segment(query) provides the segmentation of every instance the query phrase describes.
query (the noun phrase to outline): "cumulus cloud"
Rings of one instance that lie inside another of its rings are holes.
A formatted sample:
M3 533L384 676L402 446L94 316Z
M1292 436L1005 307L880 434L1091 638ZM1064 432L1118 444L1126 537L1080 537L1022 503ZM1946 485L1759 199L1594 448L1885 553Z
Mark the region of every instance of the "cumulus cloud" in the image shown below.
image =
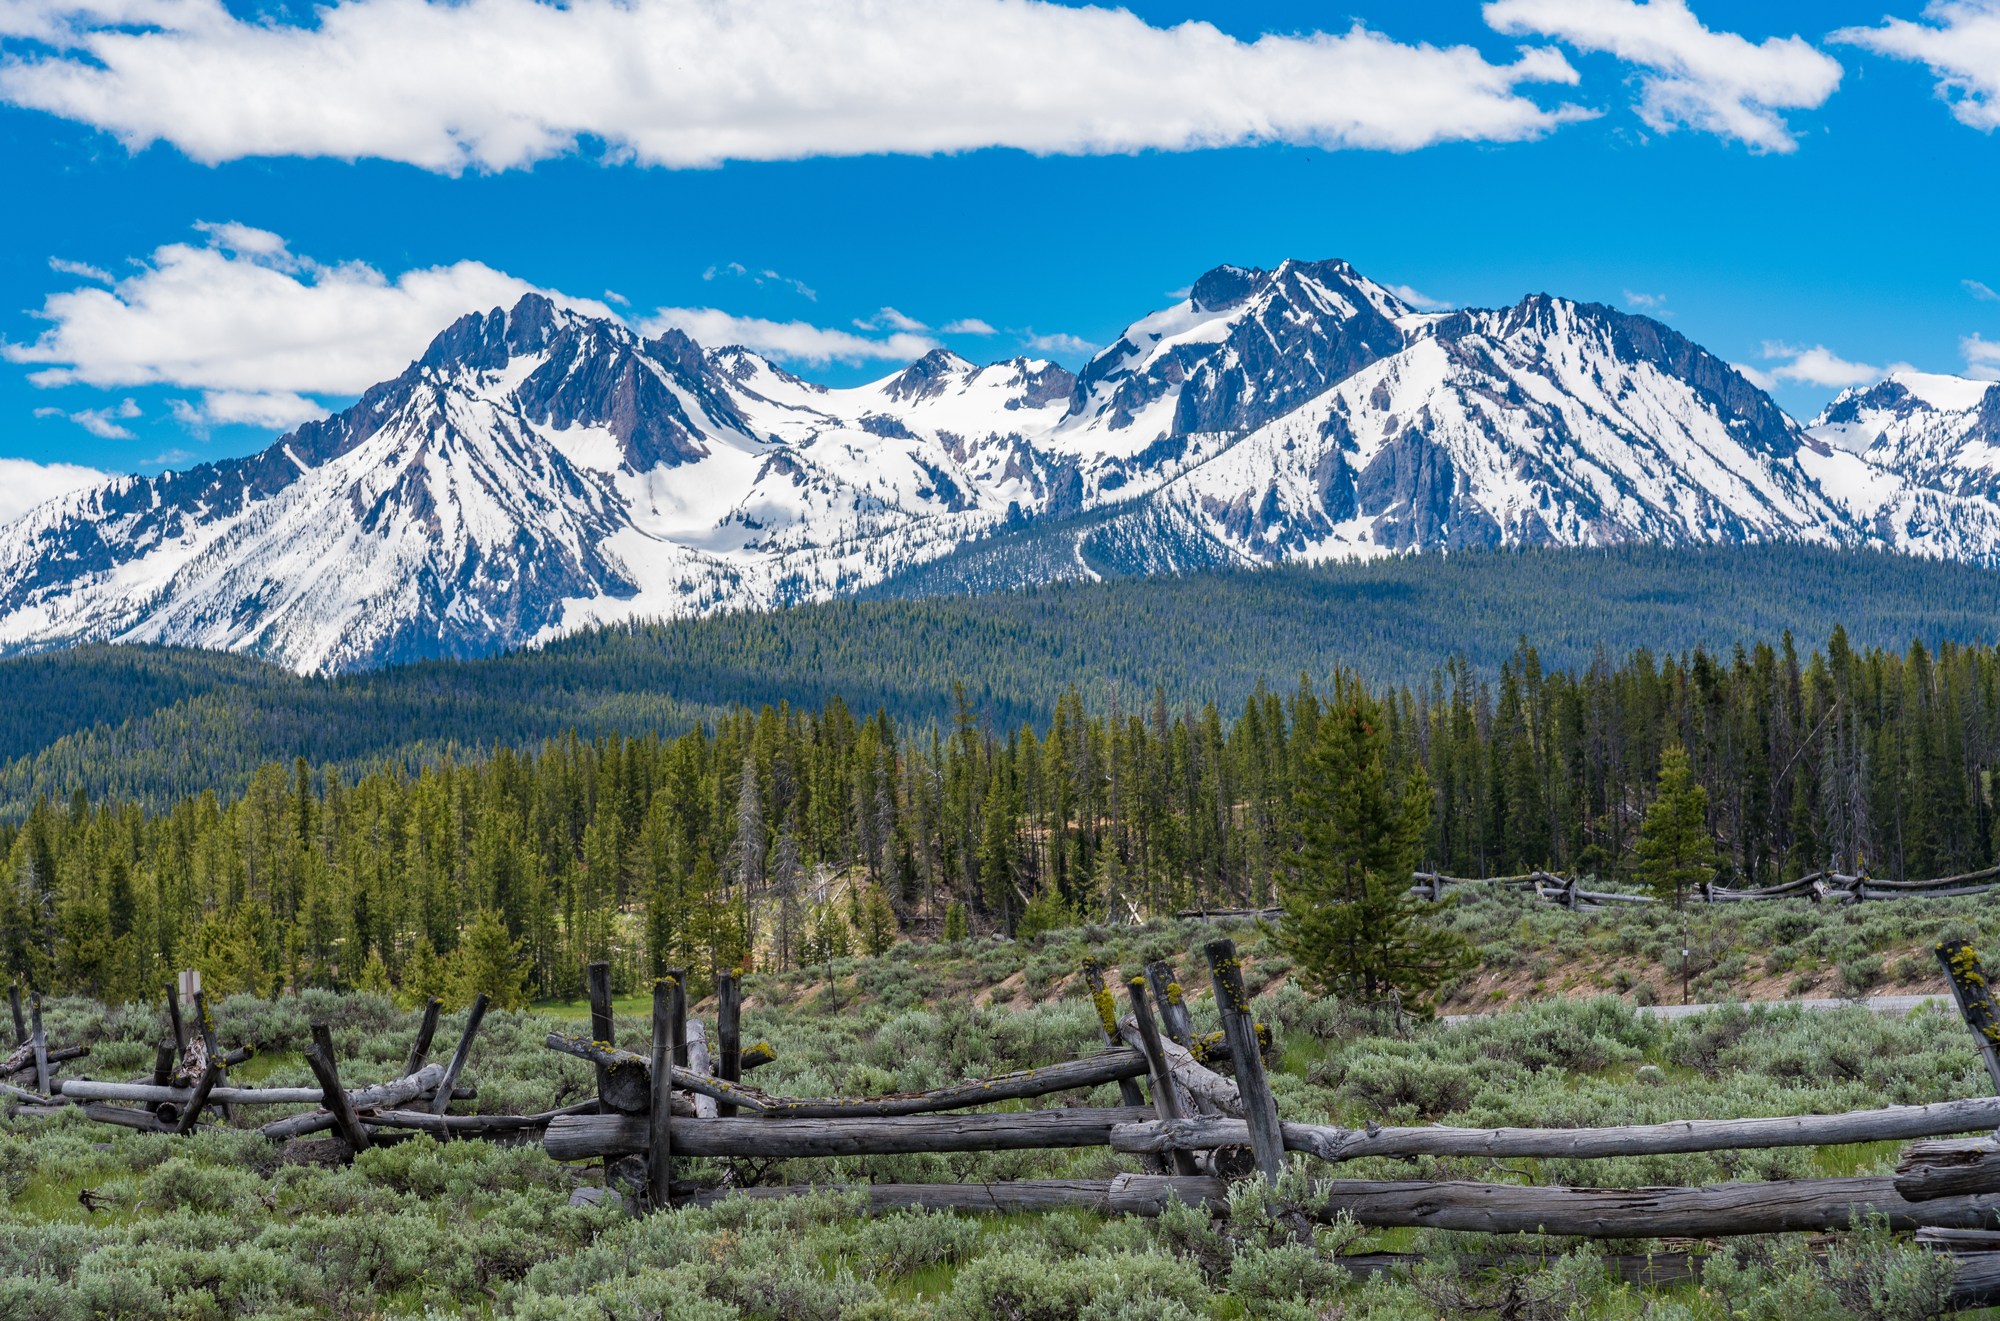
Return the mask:
M796 363L821 364L832 362L907 361L921 356L939 345L928 336L899 331L877 338L800 321L779 321L735 315L715 308L664 307L639 323L640 332L653 336L670 327L682 331L706 348L740 346L771 357Z
M942 333L983 336L990 336L998 333L996 328L980 318L970 317L959 319L949 322L942 327Z
M1069 357L1085 356L1095 353L1101 346L1069 333L1036 334L1031 330L1024 335L1023 342L1029 351Z
M1962 124L1989 132L2000 125L2000 0L1939 0L1926 7L1923 22L1889 17L1877 28L1851 27L1834 32L1831 39L1892 57L1925 64L1936 80L1936 92Z
M2000 341L1989 341L1976 333L1961 340L1961 350L1967 362L1967 374L1978 379L2000 380Z
M1759 151L1790 152L1796 148L1795 137L1779 110L1817 108L1835 91L1843 72L1838 62L1798 36L1753 42L1738 34L1710 30L1679 0L1492 0L1483 7L1487 23L1502 33L1539 35L1559 39L1581 51L1608 54L1646 71L1639 77L1640 97L1637 110L1644 123L1662 133L1684 126L1741 142Z
M49 327L33 342L0 345L0 354L12 362L40 367L30 378L42 387L81 384L110 388L161 384L203 391L202 415L211 421L290 426L324 411L308 395L352 395L401 371L443 327L465 312L510 305L537 286L474 261L412 270L392 278L359 261L328 265L294 252L280 235L238 224L201 225L205 242L162 245L131 275L106 287L82 287L50 295L39 312ZM540 291L599 316L611 314L603 304Z
M1766 383L1791 382L1834 389L1870 384L1895 371L1909 369L1909 364L1899 363L1884 367L1846 360L1822 345L1807 347L1767 341L1762 347L1761 356L1768 361L1775 360L1776 364L1766 373L1760 373Z
M17 458L0 458L0 526L10 523L34 507L65 494L92 486L106 479L107 474L88 467L64 463L44 464Z
M1406 151L1442 142L1530 140L1588 112L1525 96L1523 86L1575 83L1577 74L1557 50L1536 47L1498 65L1471 47L1403 43L1358 24L1341 33L1271 34L1246 42L1199 21L1160 28L1123 9L1017 0L731 0L335 0L301 23L233 13L219 0L12 0L0 9L0 31L26 47L0 69L0 98L108 130L134 150L164 140L201 162L284 155L390 159L444 172L511 169L599 143L608 158L674 167L876 153L930 154L1006 146L1040 154L1128 153L1271 142Z
M38 418L65 418L99 439L116 440L131 440L135 434L121 424L141 416L141 410L134 400L127 398L117 405L74 411L53 407L35 408L34 415Z

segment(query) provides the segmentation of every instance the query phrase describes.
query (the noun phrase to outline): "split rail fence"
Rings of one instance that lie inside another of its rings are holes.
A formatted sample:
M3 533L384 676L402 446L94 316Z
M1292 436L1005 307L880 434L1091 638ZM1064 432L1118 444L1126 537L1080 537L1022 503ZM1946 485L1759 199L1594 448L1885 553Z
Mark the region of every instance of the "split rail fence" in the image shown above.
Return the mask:
M594 1098L536 1115L451 1115L451 1102L476 1097L457 1085L487 1005L475 1000L449 1064L427 1062L440 1013L432 1000L399 1077L361 1088L342 1083L324 1024L306 1054L317 1088L230 1087L206 1008L197 998L195 1030L185 1030L171 1002L177 1040L163 1044L150 1082L50 1081L54 1057L39 1029L15 1022L41 1091L9 1090L39 1106L79 1101L92 1119L161 1132L192 1132L207 1110L263 1103L318 1106L262 1126L274 1141L330 1130L349 1151L421 1135L539 1142L553 1160L605 1162L604 1195L625 1195L636 1213L733 1197L783 1197L830 1187L865 1194L871 1207L1013 1212L1071 1207L1154 1216L1175 1199L1226 1215L1230 1182L1250 1176L1276 1182L1292 1153L1335 1166L1360 1158L1592 1158L1884 1141L1910 1141L1895 1174L1673 1188L1555 1187L1453 1180L1332 1179L1317 1184L1308 1216L1378 1227L1420 1227L1619 1240L1837 1231L1874 1217L1961 1262L1954 1300L1970 1307L2000 1298L2000 1094L1851 1113L1571 1129L1349 1128L1282 1121L1264 1068L1272 1036L1254 1021L1232 941L1205 946L1221 1033L1198 1037L1173 967L1158 961L1125 981L1126 1015L1095 966L1086 969L1104 1048L1082 1058L918 1092L866 1097L781 1097L747 1085L743 1076L775 1052L742 1046L740 985L728 975L718 983L714 1040L689 1010L684 973L655 983L647 1053L617 1047L607 966L586 969L590 1034L549 1033L545 1045L594 1066ZM743 1162L1091 1146L1135 1157L1143 1170L1106 1179L1036 1179L985 1183L747 1186ZM2000 1017L1975 950L1949 941L1936 951L1999 1094ZM995 1111L983 1108L1117 1084L1120 1105ZM677 1162L697 1158L724 1162L723 1182L676 1179ZM1635 1278L1660 1278L1650 1265L1616 1259ZM1386 1269L1395 1257L1353 1260L1355 1270Z

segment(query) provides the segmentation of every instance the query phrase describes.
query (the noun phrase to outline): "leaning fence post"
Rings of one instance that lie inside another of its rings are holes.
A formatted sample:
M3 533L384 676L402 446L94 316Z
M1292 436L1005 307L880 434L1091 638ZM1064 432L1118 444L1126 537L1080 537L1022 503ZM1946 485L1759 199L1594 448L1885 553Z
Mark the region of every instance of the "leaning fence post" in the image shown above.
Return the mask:
M18 983L9 983L9 998L16 1046L28 1042L28 1033L24 1018L20 1000L20 989Z
M219 1061L211 1058L205 1062L204 1070L186 1109L178 1118L175 1128L176 1135L185 1135L194 1131L201 1112L214 1088L221 1078L222 1070Z
M1155 1111L1164 1122L1183 1118L1172 1076L1168 1067L1159 1032L1147 997L1145 979L1139 975L1128 979L1127 986L1150 1075ZM1176 1173L1187 1175L1198 1173L1194 1157L1187 1151L1177 1149L1171 1154Z
M671 1207L672 1160L671 1149L671 1105L673 1032L675 1016L674 1007L680 988L677 980L670 977L655 982L652 1018L651 1056L650 1061L652 1084L649 1106L649 1126L650 1148L647 1159L649 1199L654 1210L665 1210Z
M1971 1031L1996 1091L2000 1093L2000 1007L1996 1007L1993 988L1988 980L1975 947L1968 941L1949 940L1937 944L1935 953L1950 983L1958 1008Z
M720 973L717 986L718 1074L722 1080L733 1083L741 1080L741 1038L740 1023L741 995L735 974L728 972ZM737 1107L731 1103L718 1103L718 1117L731 1117L737 1113Z
M1185 1004L1184 993L1172 966L1165 959L1147 963L1145 970L1153 1000L1158 1005L1160 1018L1168 1038L1183 1048L1191 1048L1194 1038L1191 1019Z
M597 961L586 965L586 982L592 1028L592 1039L608 1048L616 1048L615 1034L607 962ZM609 1068L601 1063L595 1066L595 1079L601 1112L608 1111Z
M403 1071L405 1077L415 1074L424 1066L433 1041L441 1010L441 1001L433 995L428 1000L416 1039L408 1056Z
M1087 991L1097 1012L1104 1042L1109 1047L1116 1048L1123 1044L1118 1031L1113 998L1105 984L1103 970L1095 959L1084 961L1083 968ZM1128 1077L1118 1079L1122 1104L1127 1107L1144 1107L1146 1100L1135 1079Z
M177 985L170 983L166 992L167 1008L177 1056L184 1058L188 1047L188 1041L181 1009Z
M369 1149L370 1140L340 1082L328 1024L316 1023L311 1026L312 1046L304 1053L305 1061L321 1085L324 1106L333 1117L336 1126L352 1150L357 1153Z
M214 1063L218 1070L218 1081L226 1080L226 1070L223 1065L223 1053L220 1049L214 1031L212 1019L207 1009L203 992L198 989L192 993L192 1002L196 1012L198 1029L204 1045L205 1059ZM225 1101L218 1106L225 1120L232 1118L232 1108Z
M1268 1086L1253 1017L1245 990L1234 943L1226 938L1208 943L1204 948L1211 966L1212 982L1225 1038L1230 1048L1236 1079L1250 1133L1253 1154L1267 1181L1275 1185L1284 1171L1285 1159L1282 1132L1274 1098Z
M670 1040L673 1066L685 1069L688 1064L686 974L685 969L670 969L668 975L671 985L672 997L670 1006L671 1022Z
M443 1115L448 1108L459 1076L467 1061L473 1041L481 1023L488 1004L488 996L482 991L476 997L469 1011L466 1025L443 1078L431 1101L430 1110L434 1115Z
M31 995L31 1037L38 1089L44 1096L51 1095L51 1073L42 1016L41 994L34 991Z

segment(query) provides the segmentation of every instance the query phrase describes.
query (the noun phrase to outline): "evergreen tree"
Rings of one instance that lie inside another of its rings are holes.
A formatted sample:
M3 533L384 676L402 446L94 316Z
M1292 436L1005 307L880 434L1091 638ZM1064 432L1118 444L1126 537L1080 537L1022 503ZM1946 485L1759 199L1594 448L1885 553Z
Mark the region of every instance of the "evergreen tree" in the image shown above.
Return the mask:
M1412 768L1400 792L1387 781L1380 708L1350 681L1337 682L1332 707L1324 712L1296 792L1295 810L1302 841L1280 893L1285 911L1279 940L1313 990L1376 1001L1395 991L1409 1010L1426 1012L1430 994L1472 962L1472 950L1461 936L1432 924L1427 911L1408 891L1431 816L1431 789L1420 768Z
M529 969L519 943L509 936L503 919L492 909L482 909L465 934L450 961L447 998L454 1006L470 1004L477 995L485 992L492 1007L500 1009L524 1009L529 1002L528 979Z
M1681 906L1688 891L1714 878L1716 849L1707 821L1708 792L1695 778L1686 749L1677 744L1668 747L1662 757L1656 795L1643 818L1638 845L1640 879L1660 897Z

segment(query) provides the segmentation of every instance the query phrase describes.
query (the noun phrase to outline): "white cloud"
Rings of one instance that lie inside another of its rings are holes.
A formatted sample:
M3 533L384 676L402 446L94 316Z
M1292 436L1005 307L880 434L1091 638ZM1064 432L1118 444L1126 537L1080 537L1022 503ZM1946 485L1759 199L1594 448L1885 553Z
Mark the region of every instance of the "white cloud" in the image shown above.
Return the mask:
M1769 382L1789 382L1837 389L1874 383L1894 371L1909 369L1906 363L1893 364L1886 368L1844 359L1822 345L1806 347L1766 341L1760 355L1767 360L1780 360L1764 377Z
M51 257L48 264L50 269L58 273L72 275L106 284L115 283L115 277L109 272L103 269L89 264Z
M1939 0L1926 6L1923 22L1888 17L1880 28L1849 27L1833 33L1831 39L1901 59L1924 63L1937 80L1935 91L1961 123L1988 132L2000 126L2000 3L1995 0Z
M0 32L33 44L0 68L0 98L108 130L134 150L164 140L201 162L282 155L385 158L444 172L511 169L600 143L607 159L675 167L877 153L933 154L1005 146L1043 155L1198 149L1270 141L1403 152L1441 142L1530 140L1589 112L1537 103L1522 86L1575 83L1575 70L1555 49L1523 49L1512 63L1494 64L1472 47L1401 43L1358 24L1341 33L1271 34L1246 43L1202 21L1158 28L1126 10L1020 0L731 0L338 0L315 9L305 25L232 12L218 0L12 0L0 9Z
M43 387L82 384L111 387L163 384L204 391L204 414L210 421L289 425L324 411L304 395L352 395L403 370L450 321L469 311L510 305L536 286L474 261L413 270L392 278L358 261L328 266L290 251L283 237L239 224L201 225L207 244L166 244L136 271L108 288L84 287L48 296L39 314L51 325L31 343L0 345L6 360L42 367L30 378ZM541 292L598 315L611 315L602 304Z
M119 404L93 409L70 411L54 407L35 408L34 415L38 418L64 417L100 439L115 440L133 440L134 434L121 423L141 416L141 410L134 399L127 398Z
M183 400L172 400L175 414L191 424L236 424L284 430L325 415L328 409L314 400L294 392L209 391L204 393L198 406Z
M1779 382L1770 374L1750 365L1741 363L1731 363L1732 368L1758 388L1767 392L1776 388Z
M1083 356L1095 353L1100 346L1069 333L1036 334L1031 330L1024 335L1024 344L1030 351L1062 356Z
M721 276L748 279L759 287L773 284L786 288L810 301L817 301L818 296L816 290L800 280L768 268L753 270L742 263L732 261L707 267L701 277L706 281L712 281Z
M1605 53L1647 71L1640 78L1639 116L1659 133L1685 126L1744 143L1758 151L1791 152L1797 143L1780 110L1817 108L1834 92L1843 74L1839 63L1797 35L1754 43L1735 33L1713 31L1702 24L1681 0L1492 0L1483 7L1487 23L1499 32L1554 37L1586 52Z
M900 331L881 338L871 338L844 330L820 327L798 320L783 322L731 314L718 309L665 307L639 323L639 329L650 337L669 327L683 331L706 349L738 345L771 357L799 363L822 364L834 361L854 363L876 360L905 361L919 357L938 346L934 338Z
M1387 286L1391 292L1411 307L1421 311L1440 311L1449 310L1457 305L1452 302L1431 297L1406 284ZM1190 291L1184 291L1178 296L1186 297Z
M1984 283L1974 279L1966 279L1961 282L1963 287L1978 300L1989 302L2000 302L2000 293Z
M1668 299L1666 294L1653 294L1628 289L1623 291L1623 296L1627 306L1642 312L1665 314Z
M16 458L0 458L0 526L10 523L41 503L65 494L92 486L106 479L107 474L88 467L65 463L43 464Z
M942 333L983 336L990 336L998 333L996 328L980 318L970 317L958 319L947 323L942 327Z
M1967 364L1967 374L1977 379L2000 380L2000 341L1989 341L1976 333L1962 339L1960 346Z

